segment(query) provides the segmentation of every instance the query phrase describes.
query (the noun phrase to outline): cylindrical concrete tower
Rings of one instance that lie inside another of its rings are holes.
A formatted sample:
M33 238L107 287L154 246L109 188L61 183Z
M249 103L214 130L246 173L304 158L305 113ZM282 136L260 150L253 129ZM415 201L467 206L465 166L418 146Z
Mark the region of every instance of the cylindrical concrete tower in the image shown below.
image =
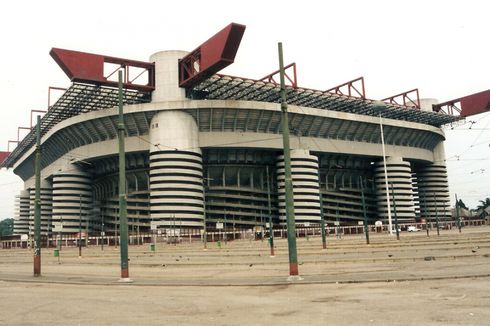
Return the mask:
M445 165L441 164L431 164L421 168L416 172L420 205L421 216L427 219L428 222L434 222L438 219L442 221L451 219L450 201L450 197L448 185L447 172Z
M198 142L198 128L193 117L183 111L161 111L154 116L151 122L150 130L150 213L152 221L160 221L162 225L169 227L173 226L180 227L203 227L204 207L203 176L202 157Z
M302 224L306 222L319 223L321 218L320 207L320 193L318 179L318 173L319 166L317 157L310 154L308 150L297 149L291 151L291 172L293 189L295 220L296 224ZM279 201L279 212L281 223L286 223L285 200L285 176L283 156L279 156L277 164L278 197Z
M29 234L29 216L30 210L30 194L28 190L22 190L19 195L16 196L16 203L14 224L14 228L13 233L16 234Z
M86 232L87 228L91 231L90 226L90 222L92 210L92 186L91 177L89 173L79 170L74 165L72 170L58 173L53 176L53 222L62 222L63 228L63 233L74 233L79 231L81 222L82 232Z
M51 230L52 210L52 188L51 183L47 180L41 180L40 190L41 212L41 234L46 235L50 234ZM35 188L29 188L30 196L30 205L29 212L30 210L29 227L29 232L32 236L34 233L34 219L35 197Z
M421 108L419 108L423 111L433 112L433 105L434 105L439 103L437 99L431 98L422 98L419 100Z
M179 87L179 81L178 60L188 54L184 51L162 51L154 54L150 57L150 62L155 62L155 89L152 93L152 102L185 100L185 89Z
M412 180L410 163L399 157L388 157L386 160L387 174L389 185L389 195L392 219L392 224L394 224L395 212L391 186L392 184L395 196L396 212L399 223L413 223L415 220L415 211L413 195ZM384 222L388 223L388 213L386 197L386 192L384 170L383 161L375 163L375 179L379 218Z

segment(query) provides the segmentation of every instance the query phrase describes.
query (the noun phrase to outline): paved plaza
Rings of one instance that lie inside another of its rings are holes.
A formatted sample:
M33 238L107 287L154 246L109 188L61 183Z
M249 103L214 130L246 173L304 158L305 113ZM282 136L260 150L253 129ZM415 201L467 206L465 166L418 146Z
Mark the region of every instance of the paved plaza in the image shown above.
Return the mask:
M439 237L433 231L428 238L425 232L408 233L402 232L400 241L386 234L371 234L371 245L366 245L362 235L328 238L328 248L323 251L320 237L298 238L298 252L301 280L288 280L287 243L285 239L276 239L276 257L270 258L268 241L228 241L219 248L216 243L209 243L205 251L201 242L172 244L158 243L155 252L151 252L148 244L129 246L131 284L119 282L119 248L94 246L83 248L82 258L78 258L78 248L63 246L59 259L53 256L53 249L42 249L42 277L32 277L32 252L27 249L0 250L0 284L3 312L0 318L0 325L32 325L36 324L67 325L160 324L247 325L280 325L293 322L308 325L486 325L490 319L490 281L490 227L466 227L460 235L457 230L442 230Z

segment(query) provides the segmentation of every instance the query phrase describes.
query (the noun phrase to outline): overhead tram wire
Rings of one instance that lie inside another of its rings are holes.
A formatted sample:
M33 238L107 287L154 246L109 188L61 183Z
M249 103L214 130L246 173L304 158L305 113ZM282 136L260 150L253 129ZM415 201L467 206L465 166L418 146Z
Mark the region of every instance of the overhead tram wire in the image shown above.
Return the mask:
M332 139L328 138L321 138L330 142L330 144L334 147L337 152L341 152L341 151L335 144ZM300 138L302 137L301 134L300 130L297 129L290 125L289 127L293 130L298 134L297 137ZM318 148L322 148L321 147L317 142L316 137L311 137L305 136L312 140ZM304 115L307 115L302 106L297 106L301 111Z
M490 112L489 112L482 114L482 115L479 119L475 120L470 120L466 121L463 123L459 125L454 127L450 127L449 131L450 130L467 130L465 129L455 129L458 128L462 127L470 123L471 123L471 126L467 129L475 129L471 127L480 121L485 118L489 116L490 116Z
M464 154L468 152L470 149L482 144L485 144L489 142L489 140L487 140L483 142L477 143L477 142L480 138L485 130L487 130L487 127L490 123L490 119L485 125L485 127L481 128L480 132L479 133L475 138L471 144L471 145L464 150L458 155L454 155L446 159L449 159L455 157L460 157ZM472 125L476 123L482 119L490 114L490 112L489 112L483 117L482 117L472 124ZM470 128L467 129L471 129L471 126Z
M14 181L16 182L12 182L0 184L0 186L4 186L18 184L23 183L23 181Z
M475 131L479 131L481 130L485 131L490 130L490 128L465 128L463 129L451 129L451 131L468 131L470 130Z
M275 137L258 139L254 140L242 141L238 142L220 143L213 144L213 146L237 145L249 143L252 143L266 141L278 139L278 136ZM139 136L135 136L137 137L151 145L152 145L159 148L159 146L167 147L168 148L173 150L177 150L176 148L171 147L161 144L154 144L147 140ZM188 150L195 149L198 147L188 147L186 148L182 148L178 150Z
M455 154L445 159L446 161L451 159L454 158L459 158L465 154L471 149L481 145L488 144L490 144L490 140L486 140L484 141L479 143L475 143L471 145L465 149L459 154Z

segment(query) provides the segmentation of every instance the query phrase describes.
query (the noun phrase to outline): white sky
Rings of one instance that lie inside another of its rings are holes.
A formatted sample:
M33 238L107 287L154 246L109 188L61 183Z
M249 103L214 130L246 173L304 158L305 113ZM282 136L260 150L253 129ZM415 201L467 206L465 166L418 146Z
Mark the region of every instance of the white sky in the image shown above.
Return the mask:
M490 7L489 1L307 1L147 1L4 1L0 11L1 49L0 56L0 87L3 113L0 122L0 150L7 150L7 141L16 138L17 126L29 126L30 109L46 109L48 86L69 86L69 80L48 54L51 46L146 61L153 52L172 49L191 50L231 22L243 23L247 28L234 64L222 72L245 77L259 78L277 69L277 41L284 42L285 62L297 62L299 86L320 89L326 89L364 75L367 98L379 99L418 87L421 98L434 98L444 101L490 89L490 69L488 33L488 14ZM456 192L470 208L476 206L479 200L490 196L490 112L466 120L477 121L447 131L446 152L452 201ZM0 219L13 217L14 197L22 187L22 181L10 171L1 170L0 175Z

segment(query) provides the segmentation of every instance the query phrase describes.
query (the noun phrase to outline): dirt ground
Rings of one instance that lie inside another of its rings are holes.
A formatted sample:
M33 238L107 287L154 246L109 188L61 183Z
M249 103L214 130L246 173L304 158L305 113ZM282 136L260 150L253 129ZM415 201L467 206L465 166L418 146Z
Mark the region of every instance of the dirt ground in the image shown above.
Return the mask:
M53 255L53 249L42 249L42 278L32 278L32 252L25 249L0 250L0 325L166 325L281 325L293 323L304 325L490 325L490 227L465 228L461 234L454 230L444 230L439 237L433 234L429 238L420 232L413 234L403 233L400 241L386 235L372 235L369 247L361 236L352 236L341 239L328 238L328 250L322 250L320 238L298 239L298 254L302 281L288 281L287 244L285 240L276 240L276 258L270 258L266 241L241 241L229 242L220 249L213 243L208 243L208 250L204 251L201 243L184 243L176 245L158 244L156 253L150 253L148 246L129 246L131 283L119 283L119 249L111 247L95 247L84 248L80 259L76 248L62 248L60 262Z

